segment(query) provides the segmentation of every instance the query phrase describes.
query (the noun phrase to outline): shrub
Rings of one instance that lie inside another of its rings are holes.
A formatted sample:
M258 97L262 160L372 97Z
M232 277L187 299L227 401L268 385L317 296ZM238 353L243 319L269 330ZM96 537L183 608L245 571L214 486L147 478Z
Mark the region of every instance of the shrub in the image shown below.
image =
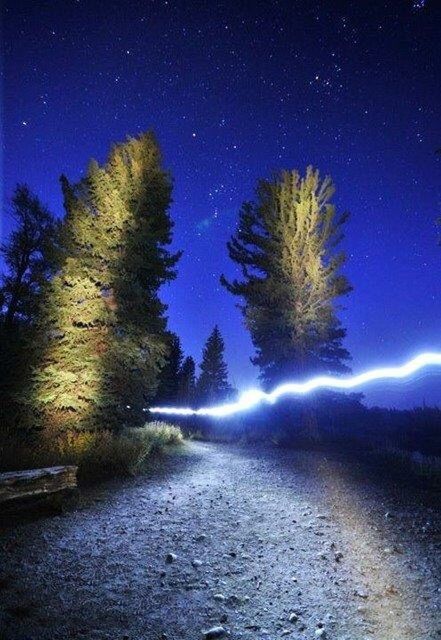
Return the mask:
M404 473L411 471L414 475L425 479L438 486L441 486L441 457L424 455L418 451L412 452L393 447L382 447L374 449L370 452L371 456L382 461L387 466L389 470L395 470Z
M73 432L51 439L47 437L36 439L32 442L22 440L5 442L0 451L0 465L2 470L15 470L27 468L35 468L63 464L76 464L79 468L78 474L80 481L89 481L109 477L132 475L140 471L150 458L161 453L168 447L179 445L183 442L182 432L176 427L163 422L151 422L142 427L126 429L117 434L107 430L96 432Z

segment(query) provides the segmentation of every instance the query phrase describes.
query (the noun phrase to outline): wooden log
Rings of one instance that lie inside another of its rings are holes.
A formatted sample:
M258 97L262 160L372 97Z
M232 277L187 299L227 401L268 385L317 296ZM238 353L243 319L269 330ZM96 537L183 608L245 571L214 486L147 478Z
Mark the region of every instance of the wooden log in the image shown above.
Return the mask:
M61 466L3 473L0 474L0 502L5 502L17 499L28 499L34 497L48 495L63 491L76 489L77 483L77 467L72 465L70 466Z

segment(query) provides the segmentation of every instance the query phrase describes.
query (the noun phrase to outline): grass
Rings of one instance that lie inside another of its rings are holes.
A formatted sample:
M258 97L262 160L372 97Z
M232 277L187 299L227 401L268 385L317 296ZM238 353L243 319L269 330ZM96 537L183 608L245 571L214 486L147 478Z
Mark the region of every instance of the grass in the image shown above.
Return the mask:
M90 482L105 478L134 475L143 471L149 461L171 447L179 445L183 442L183 435L179 428L164 422L147 423L144 427L126 429L117 434L108 431L71 433L51 440L47 438L36 440L32 445L27 441L16 441L12 438L4 440L0 450L0 465L2 471L44 467L56 465L74 464L78 466L78 477L81 482Z
M439 487L441 486L441 457L421 454L419 451L408 451L394 447L378 447L372 449L370 453L373 458L379 460L385 464L389 470L393 469L405 473L411 473L415 476L422 478Z

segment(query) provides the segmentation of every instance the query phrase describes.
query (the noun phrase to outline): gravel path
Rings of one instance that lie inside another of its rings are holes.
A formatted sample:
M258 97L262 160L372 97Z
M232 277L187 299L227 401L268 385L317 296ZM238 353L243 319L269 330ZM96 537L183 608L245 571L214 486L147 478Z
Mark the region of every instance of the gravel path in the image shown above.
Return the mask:
M3 528L0 541L0 636L1 640L112 639L198 640L212 627L221 627L232 637L253 640L268 638L363 640L439 640L441 636L441 553L439 495L419 493L408 485L397 484L359 465L321 453L278 450L274 448L192 443L182 453L172 457L158 476L108 483L85 493L80 508L67 514Z

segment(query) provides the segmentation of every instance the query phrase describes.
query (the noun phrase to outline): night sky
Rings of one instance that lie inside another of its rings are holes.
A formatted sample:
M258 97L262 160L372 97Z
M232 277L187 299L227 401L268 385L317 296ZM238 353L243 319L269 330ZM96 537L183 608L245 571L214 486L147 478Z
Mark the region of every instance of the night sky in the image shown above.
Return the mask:
M37 1L5 0L4 5L3 196L8 199L17 181L27 182L56 215L63 215L58 178L63 171L72 181L80 178L91 156L103 162L111 143L150 128L156 132L175 183L172 212L175 223L174 246L185 251L176 281L162 290L169 307L170 328L180 335L185 352L200 360L202 345L215 323L219 324L227 345L227 356L233 382L241 389L255 382L257 372L248 360L253 351L234 298L219 286L219 274L235 274L224 245L235 228L240 202L251 197L257 179L279 168L304 168L310 163L335 179L337 206L351 212L344 245L348 255L347 274L354 287L340 316L348 330L346 345L353 355L353 371L387 362L398 363L424 349L441 349L441 253L435 221L441 214L441 157L434 152L441 146L441 4L438 0L341 1L161 1L69 0ZM404 384L373 386L366 400L390 406L410 406L424 402L441 404L441 374ZM3 234L11 228L6 212Z

